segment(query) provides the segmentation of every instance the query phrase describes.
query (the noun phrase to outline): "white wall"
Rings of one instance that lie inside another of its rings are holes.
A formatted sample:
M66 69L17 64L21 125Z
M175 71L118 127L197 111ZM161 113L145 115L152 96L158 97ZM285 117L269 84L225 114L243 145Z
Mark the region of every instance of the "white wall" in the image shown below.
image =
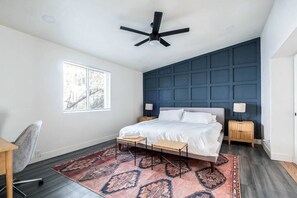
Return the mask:
M264 145L269 151L273 159L292 161L294 144L292 136L294 128L293 107L293 61L292 57L288 58L279 58L278 60L274 60L274 56L296 28L297 26L297 11L297 0L275 0L273 7L261 35L261 81L262 91L261 95L262 99L262 118L264 141Z
M138 116L142 115L142 73L108 62L99 59L85 54L2 26L0 26L0 119L0 136L12 141L21 133L23 129L31 123L40 119L44 121L37 148L42 154L42 158L34 160L39 160L48 158L81 148L112 139L116 136L120 128L136 122ZM63 61L68 61L96 67L111 72L111 111L76 113L63 113L63 79L62 66Z
M279 58L272 59L270 66L271 68L271 112L270 110L271 116L271 158L278 160L292 161L294 153L294 64L293 57L285 57Z

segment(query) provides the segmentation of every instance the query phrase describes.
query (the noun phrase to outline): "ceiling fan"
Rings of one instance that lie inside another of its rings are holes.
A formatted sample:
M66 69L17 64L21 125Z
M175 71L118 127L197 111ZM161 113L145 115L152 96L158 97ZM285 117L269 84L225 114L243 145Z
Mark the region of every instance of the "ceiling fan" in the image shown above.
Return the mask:
M148 33L130 28L124 26L120 26L120 29L148 36L150 37L136 44L135 45L135 46L139 46L149 41L151 45L157 44L155 43L160 43L166 47L170 46L170 44L160 37L170 36L171 35L178 34L182 33L189 32L190 28L184 28L170 31L159 33L159 31L161 23L163 13L161 12L155 12L154 15L154 19L152 23L150 24L152 28L152 32L150 33Z

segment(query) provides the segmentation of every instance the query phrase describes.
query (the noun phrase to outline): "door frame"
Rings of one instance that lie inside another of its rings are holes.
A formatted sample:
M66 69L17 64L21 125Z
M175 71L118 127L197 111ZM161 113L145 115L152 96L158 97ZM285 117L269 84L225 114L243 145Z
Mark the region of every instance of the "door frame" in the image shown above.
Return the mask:
M294 156L293 161L296 165L297 163L297 54L295 54L294 57L294 114L295 112L294 121Z

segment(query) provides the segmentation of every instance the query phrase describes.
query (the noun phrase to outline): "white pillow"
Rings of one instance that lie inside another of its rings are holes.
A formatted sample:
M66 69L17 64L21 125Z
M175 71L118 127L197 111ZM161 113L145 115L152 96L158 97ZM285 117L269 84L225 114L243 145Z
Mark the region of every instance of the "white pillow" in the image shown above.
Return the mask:
M164 121L180 121L184 112L184 109L180 109L178 110L170 110L160 111L159 118L159 120Z
M212 117L212 122L217 122L216 116L217 117L216 115L211 115Z
M183 115L182 122L191 123L195 123L208 124L212 122L213 118L212 119L212 115L211 113L197 112L189 112L185 111Z

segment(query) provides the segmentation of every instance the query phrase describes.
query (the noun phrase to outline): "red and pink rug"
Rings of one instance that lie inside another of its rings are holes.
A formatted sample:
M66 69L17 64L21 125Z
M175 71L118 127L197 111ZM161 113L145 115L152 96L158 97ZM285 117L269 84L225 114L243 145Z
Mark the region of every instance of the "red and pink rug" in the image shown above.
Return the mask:
M211 172L209 163L191 159L188 166L183 162L182 178L179 177L179 169L164 161L161 165L159 157L155 157L155 165L153 170L151 170L151 157L146 157L143 150L138 153L137 162L137 166L134 166L134 157L130 155L126 150L118 153L117 161L114 156L115 152L114 147L109 147L98 151L54 166L53 169L62 175L99 194L104 197L148 197L152 198L167 197L183 197L192 198L197 197L210 198L214 197L227 198L231 197L236 198L240 197L239 166L239 160L237 156L226 154L220 154L219 158L217 162L215 171ZM178 157L171 155L167 155L167 158L173 160Z

